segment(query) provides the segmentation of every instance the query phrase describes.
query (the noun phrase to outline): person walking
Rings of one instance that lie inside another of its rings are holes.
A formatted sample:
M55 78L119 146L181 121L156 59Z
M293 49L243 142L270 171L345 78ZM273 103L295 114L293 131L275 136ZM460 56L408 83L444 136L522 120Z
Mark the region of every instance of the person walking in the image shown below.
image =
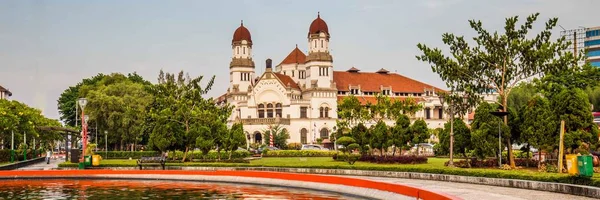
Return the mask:
M50 162L50 160L52 152L49 150L47 150L46 155L46 161L48 165Z

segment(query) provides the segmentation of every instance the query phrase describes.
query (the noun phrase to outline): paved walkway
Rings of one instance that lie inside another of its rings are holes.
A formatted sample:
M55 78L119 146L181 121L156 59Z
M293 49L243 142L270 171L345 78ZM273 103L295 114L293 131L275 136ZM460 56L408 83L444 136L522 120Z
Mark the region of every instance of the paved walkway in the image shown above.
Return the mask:
M58 168L58 164L59 164L65 161L64 158L53 158L48 165L45 161L35 164L31 165L17 169L15 170L50 170Z
M523 200L527 199L544 200L558 199L563 200L591 200L592 198L556 193L532 190L503 187L482 185L459 183L424 180L410 179L392 178L376 177L370 177L352 176L355 178L361 178L369 180L392 183L402 184L416 187L432 191L433 192L441 192L459 197L468 200Z

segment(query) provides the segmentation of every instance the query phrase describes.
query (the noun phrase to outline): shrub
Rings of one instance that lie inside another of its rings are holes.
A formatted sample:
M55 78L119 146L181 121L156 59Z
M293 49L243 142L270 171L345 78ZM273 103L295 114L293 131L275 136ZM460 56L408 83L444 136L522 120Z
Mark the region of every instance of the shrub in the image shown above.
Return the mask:
M300 143L291 143L287 145L287 149L290 150L301 150L302 146L302 144Z
M420 164L427 163L427 157L423 156L416 156L412 155L408 156L386 156L388 157L381 156L367 155L363 155L358 158L358 161L369 162L373 163L386 164ZM333 159L337 161L348 161L349 159L348 157L358 156L357 155L351 154L350 155L344 154L337 154L333 156Z
M465 168L469 168L473 167L478 168L482 168L497 167L498 165L498 160L494 158L483 160L479 160L476 158L470 158L472 159L458 160L454 161L454 166L456 167ZM537 166L537 161L532 159L527 159L523 158L521 159L515 159L515 165L518 166L523 167L527 166L528 163L530 167L534 167ZM445 166L448 166L449 161L445 161ZM503 160L503 163L507 164L506 160Z
M275 151L269 151L263 152L263 156L266 157L330 157L336 154L336 152L334 151L311 150L310 150L279 150Z
M129 159L127 158L138 159L144 157L160 156L160 152L154 151L133 151L135 152L127 151L110 151L106 152L104 151L94 152L107 158L104 159ZM232 159L249 157L250 153L247 151L234 151L232 155ZM189 159L198 159L203 158L202 152L196 151L194 152L189 152L186 161L189 161ZM169 160L171 160L175 158L179 159L183 159L183 151L175 151L174 153L171 151L168 156ZM210 151L204 159L217 159L219 154L215 151ZM221 151L221 159L228 159L229 154L224 151Z

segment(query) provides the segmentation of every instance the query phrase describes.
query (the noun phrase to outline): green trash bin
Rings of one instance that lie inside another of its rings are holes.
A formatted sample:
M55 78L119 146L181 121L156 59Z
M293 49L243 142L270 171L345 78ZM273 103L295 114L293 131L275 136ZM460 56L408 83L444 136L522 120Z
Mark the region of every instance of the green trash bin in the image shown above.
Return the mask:
M579 175L585 177L592 177L593 175L593 157L590 155L582 155L577 157L577 164L579 172Z
M84 162L86 167L92 166L92 156L90 155L86 155L84 158Z
M85 163L81 162L79 163L78 164L79 169L85 169Z

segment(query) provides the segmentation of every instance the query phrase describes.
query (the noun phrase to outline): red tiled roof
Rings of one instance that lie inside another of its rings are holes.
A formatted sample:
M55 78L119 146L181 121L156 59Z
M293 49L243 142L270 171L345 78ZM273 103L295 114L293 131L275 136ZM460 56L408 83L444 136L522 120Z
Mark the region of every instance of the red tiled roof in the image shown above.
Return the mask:
M367 105L365 104L370 103L374 106L377 102L377 98L373 96L356 96L362 105ZM397 101L403 101L409 98L409 97L390 97L390 98L392 102ZM419 102L423 101L423 98L421 97L410 97L411 98L417 102ZM340 102L347 96L337 96L337 101Z
M381 74L383 73L356 72L334 71L333 75L333 79L336 84L339 91L349 91L349 86L360 86L362 91L370 91L377 92L381 91L380 86L387 87L391 86L393 91L392 92L420 93L424 93L425 89L429 90L433 89L437 92L439 91L444 92L444 90L395 73Z
M299 89L300 91L300 88L294 80L290 77L286 75L278 73L272 73L275 74L278 78L283 84L285 88L289 84L291 88Z
M306 56L296 45L296 47L280 64L280 65L285 64L300 64L305 63L306 57Z
M251 36L250 32L249 31L246 27L243 26L243 21L239 28L236 29L233 36L232 42L240 41L245 40L246 40L250 43L252 43Z
M318 17L311 23L308 35L322 32L329 34L328 27L326 23L323 19L320 18L320 14L318 14Z

